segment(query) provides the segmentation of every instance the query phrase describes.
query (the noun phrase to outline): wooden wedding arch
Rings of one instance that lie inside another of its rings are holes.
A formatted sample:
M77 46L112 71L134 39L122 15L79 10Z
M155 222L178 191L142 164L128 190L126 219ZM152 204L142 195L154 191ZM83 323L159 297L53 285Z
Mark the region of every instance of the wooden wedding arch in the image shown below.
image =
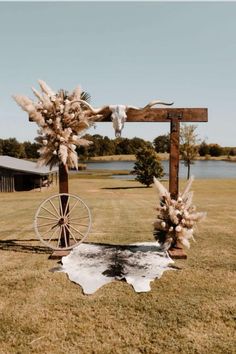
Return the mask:
M74 144L83 144L88 142L78 136L79 132L90 125L89 120L94 121L107 122L112 120L116 134L120 134L124 122L138 122L142 123L157 122L170 123L170 148L169 171L169 191L172 199L177 199L179 192L179 158L180 122L208 122L208 108L153 108L155 104L173 105L160 101L153 101L141 108L120 105L106 106L95 109L82 99L83 94L80 87L76 88L69 97L66 91L61 90L56 94L45 82L38 80L43 93L41 94L32 88L35 95L39 100L38 104L24 96L13 96L16 101L29 115L29 121L35 121L40 128L40 135L39 140L43 148L42 154L44 163L56 160L59 165L59 194L46 199L40 206L35 217L35 230L41 241L50 247L53 237L58 234L57 245L50 248L56 250L67 250L84 241L89 232L91 224L91 217L89 209L85 203L77 196L69 194L67 155L70 156L70 165L77 166L77 157ZM50 230L51 235L47 236Z
M185 122L189 123L192 122L208 122L208 112L207 108L151 108L142 110L138 110L133 108L128 108L126 122L135 122L146 123L155 122L170 123L170 147L169 170L169 190L172 198L177 200L179 192L179 167L180 153L179 149L180 145L180 123ZM59 168L59 189L60 193L68 193L68 173L64 165L62 163ZM186 255L180 246L179 250L168 251L173 258L186 258ZM108 108L99 122L111 122L111 113Z

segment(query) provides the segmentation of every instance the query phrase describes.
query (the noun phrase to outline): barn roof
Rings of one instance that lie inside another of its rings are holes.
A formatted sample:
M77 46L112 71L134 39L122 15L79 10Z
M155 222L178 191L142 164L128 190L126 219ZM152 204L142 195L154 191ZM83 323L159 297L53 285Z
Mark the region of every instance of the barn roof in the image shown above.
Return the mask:
M55 167L51 169L53 170L51 170L47 167L39 167L38 168L37 163L30 161L25 160L12 157L8 156L0 156L0 167L17 171L26 172L34 174L42 175L46 175L53 172L57 172L59 168Z

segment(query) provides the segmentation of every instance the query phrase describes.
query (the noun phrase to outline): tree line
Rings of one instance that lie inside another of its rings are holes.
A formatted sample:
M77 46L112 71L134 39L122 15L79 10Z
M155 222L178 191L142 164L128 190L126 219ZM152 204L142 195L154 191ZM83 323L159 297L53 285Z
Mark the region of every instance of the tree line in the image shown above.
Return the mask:
M196 135L195 136L194 140L194 144L196 148L196 153L200 155L201 156L206 156L208 155L212 157L225 156L236 156L236 147L223 147L216 143L213 143L207 144L205 140L199 143L198 138L197 140L197 135L195 132L195 126L193 125L189 125L187 126L183 126L183 127L180 134L180 142L182 146L185 143L186 137L188 141L188 134ZM169 152L170 150L170 139L169 134L165 134L167 135L161 135L154 139L153 144L156 152L160 153Z
M131 139L125 138L121 138L111 139L107 136L95 135L90 135L88 134L84 137L94 143L87 147L78 147L77 150L80 160L88 160L90 157L112 155L121 155L136 154L137 150L147 148L153 148L158 153L170 152L170 139L169 134L157 136L152 143L141 138L135 137ZM9 138L7 139L0 139L0 155L6 155L18 158L35 159L39 158L38 150L40 146L35 142L26 141L22 143L15 138ZM208 144L204 141L198 143L195 138L194 146L195 146L195 153L205 157L209 156L216 157L224 155L229 156L236 156L236 147L223 147L218 144Z
M81 146L76 149L80 160L87 160L91 157L99 156L116 155L124 154L125 155L131 154L135 154L138 149L147 147L148 148L152 148L151 142L146 141L143 139L137 137L130 139L126 138L122 138L110 139L106 136L102 136L97 134L93 135L86 134L83 138L90 140L92 143L89 147L85 147ZM41 148L39 144L35 142L26 141L22 143L15 138L10 138L6 139L0 139L0 155L6 155L17 158L36 159L39 157L38 149Z

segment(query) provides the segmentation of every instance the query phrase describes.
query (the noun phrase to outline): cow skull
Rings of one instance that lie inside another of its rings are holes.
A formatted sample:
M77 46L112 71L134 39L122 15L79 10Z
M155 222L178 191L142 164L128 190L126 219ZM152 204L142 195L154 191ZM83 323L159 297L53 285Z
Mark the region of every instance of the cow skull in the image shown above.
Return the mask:
M120 137L121 136L121 132L124 126L124 124L127 118L127 113L126 115L127 109L128 107L124 105L110 105L109 108L112 113L111 114L111 119L113 123L113 127L115 131L115 135L116 137Z
M86 106L91 113L98 115L96 114L101 114L101 115L108 110L111 114L111 119L113 123L113 127L115 131L115 135L116 137L120 137L121 136L121 132L124 126L124 124L127 118L127 113L128 109L145 110L149 109L155 105L159 104L166 105L171 105L174 103L172 102L169 103L158 100L152 101L142 108L124 105L116 105L104 106L100 108L94 108L89 104L85 101L81 100L78 101L80 102Z

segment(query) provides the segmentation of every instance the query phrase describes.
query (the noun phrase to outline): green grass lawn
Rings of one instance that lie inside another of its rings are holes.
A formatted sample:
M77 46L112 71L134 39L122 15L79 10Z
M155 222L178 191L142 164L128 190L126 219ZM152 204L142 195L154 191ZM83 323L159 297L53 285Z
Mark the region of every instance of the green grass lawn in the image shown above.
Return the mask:
M188 259L176 261L181 270L165 272L161 279L151 283L152 291L148 293L138 294L125 282L114 282L101 288L94 295L84 296L79 286L69 281L66 274L48 272L57 265L57 261L49 260L47 250L36 240L32 226L34 215L41 201L59 191L57 186L41 192L37 191L10 193L1 193L0 211L1 215L0 252L1 257L0 302L0 354L21 353L89 354L90 353L113 354L125 353L129 354L144 353L203 353L235 353L235 322L236 318L235 305L235 286L236 180L196 180L193 185L195 192L194 201L200 211L208 211L208 217L199 227L196 236L196 241L188 252ZM158 196L155 188L144 188L135 181L125 181L109 179L78 179L74 177L70 181L70 192L79 195L90 207L93 219L93 226L88 241L104 242L120 244L152 240L152 228Z

